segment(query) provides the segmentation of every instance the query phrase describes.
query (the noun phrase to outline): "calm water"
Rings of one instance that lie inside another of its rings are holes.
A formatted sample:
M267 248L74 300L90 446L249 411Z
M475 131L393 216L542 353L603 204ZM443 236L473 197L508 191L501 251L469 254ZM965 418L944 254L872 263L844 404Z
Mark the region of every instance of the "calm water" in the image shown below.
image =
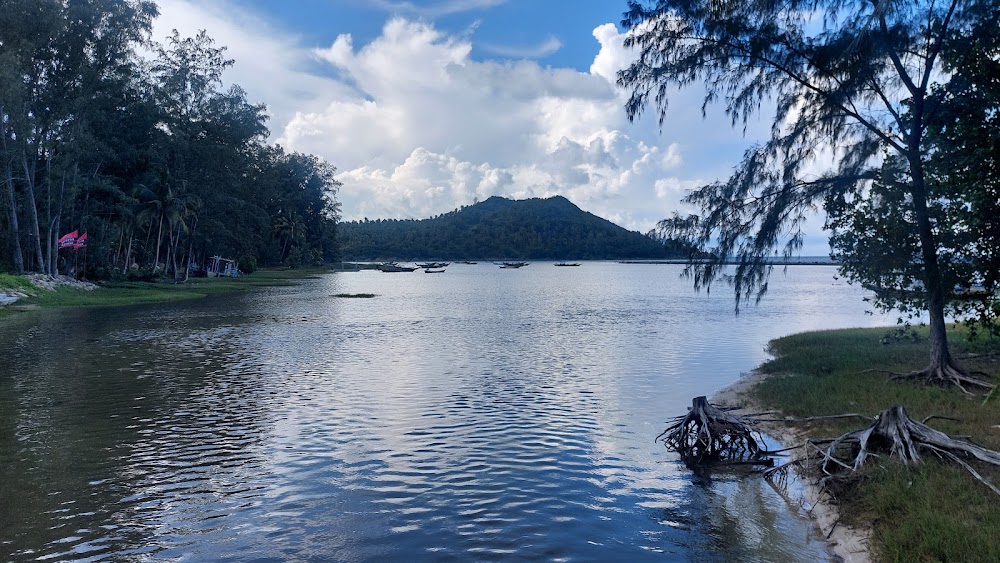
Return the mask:
M808 524L760 479L694 476L653 440L671 415L682 413L694 395L711 394L766 358L765 345L770 338L807 329L884 324L887 319L865 315L861 291L834 280L832 268L800 266L774 277L769 298L734 318L731 295L723 286L710 296L693 292L677 266L592 263L570 269L537 263L516 271L488 265L453 265L440 275L363 272L326 275L298 286L180 304L22 315L0 323L0 559L231 560L577 560L815 561L829 557ZM340 293L378 293L375 299L337 299Z

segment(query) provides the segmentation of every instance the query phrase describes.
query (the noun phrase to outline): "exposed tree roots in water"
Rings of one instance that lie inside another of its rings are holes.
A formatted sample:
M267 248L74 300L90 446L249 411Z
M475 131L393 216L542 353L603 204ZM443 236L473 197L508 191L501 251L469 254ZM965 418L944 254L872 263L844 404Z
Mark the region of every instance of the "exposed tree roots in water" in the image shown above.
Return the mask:
M754 427L758 421L751 415L739 416L709 403L705 396L693 398L691 408L686 415L674 417L673 423L655 439L661 439L668 450L679 454L682 460L690 466L699 465L755 465L772 466L774 461L768 456L774 454L764 449L762 435Z
M869 460L896 458L906 465L915 465L928 455L959 465L999 496L1000 489L981 475L971 464L977 462L1000 467L1000 453L972 443L967 437L951 436L926 425L930 419L949 417L930 416L919 422L910 418L903 406L895 406L885 410L867 427L830 439L810 440L805 443L806 455L774 468L774 455L803 446L774 451L767 450L757 424L767 421L793 423L835 418L862 417L855 413L804 418L763 418L767 413L736 415L732 411L709 403L705 396L693 398L689 412L685 415L674 417L669 427L657 437L669 451L676 452L690 468L723 465L741 465L757 467L771 467L763 475L781 488L786 484L789 469L794 466L804 467L807 473L818 477L819 485L834 497L857 479Z
M919 381L926 384L946 387L954 385L967 394L972 394L966 387L975 388L989 392L996 388L996 385L975 377L955 365L949 363L941 366L931 366L925 369L905 374L893 374L892 380L896 381L903 380ZM986 373L976 372L975 375L988 376Z
M808 450L805 458L796 460L765 472L765 476L782 484L786 478L788 468L793 465L800 465L817 472L820 477L819 484L834 495L857 476L870 458L897 458L907 465L920 463L924 455L934 455L940 459L960 465L982 483L1000 496L1000 489L985 479L969 462L977 461L1000 467L1000 453L981 447L962 438L951 436L910 418L902 406L895 406L883 411L874 422L865 428L848 433L834 439L807 441L806 446Z

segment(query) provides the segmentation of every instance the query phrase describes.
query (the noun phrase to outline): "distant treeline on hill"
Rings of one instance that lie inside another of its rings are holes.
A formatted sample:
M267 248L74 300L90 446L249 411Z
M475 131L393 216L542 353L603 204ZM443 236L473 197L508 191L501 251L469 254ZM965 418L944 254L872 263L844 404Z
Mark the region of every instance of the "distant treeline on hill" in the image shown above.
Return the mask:
M367 220L341 223L338 227L340 254L344 260L493 259L659 259L685 256L683 248L673 241L664 241L628 230L580 209L563 196L544 199L513 200L497 197L432 218L420 220Z

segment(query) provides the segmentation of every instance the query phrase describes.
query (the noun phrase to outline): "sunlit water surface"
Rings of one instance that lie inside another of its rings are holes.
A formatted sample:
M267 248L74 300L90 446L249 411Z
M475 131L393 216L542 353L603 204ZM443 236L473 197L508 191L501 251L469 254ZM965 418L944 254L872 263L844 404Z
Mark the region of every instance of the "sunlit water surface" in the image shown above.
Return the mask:
M809 329L885 324L886 318L866 315L862 292L834 279L834 268L799 266L774 275L768 297L734 317L732 295L722 286L708 296L678 278L679 266L588 263L574 269L536 263L516 271L487 264L450 266L445 274L359 272L324 275L300 285L177 304L23 314L0 323L0 559L263 560L577 560L816 561L830 558L808 523L761 479L694 475L652 439L698 395L711 394L766 359L765 345L770 338ZM372 299L335 298L334 293L377 293Z

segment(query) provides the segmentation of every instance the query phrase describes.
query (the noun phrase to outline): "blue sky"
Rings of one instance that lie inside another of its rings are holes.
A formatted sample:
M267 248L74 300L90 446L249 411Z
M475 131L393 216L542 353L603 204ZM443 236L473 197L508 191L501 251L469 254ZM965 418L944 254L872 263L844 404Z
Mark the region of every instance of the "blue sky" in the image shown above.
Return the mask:
M448 0L441 1L297 0L290 2L279 2L272 0L237 0L234 4L267 16L277 25L296 30L304 41L317 44L332 43L340 33L350 32L359 43L367 43L380 36L386 18L401 17L433 21L437 28L456 34L474 32L472 57L477 60L530 57L543 65L558 67L571 67L583 72L588 71L593 59L596 44L592 32L599 25L618 22L625 7L625 1L605 0L540 1L536 0Z
M252 101L268 104L272 141L292 150L317 154L337 167L344 218L425 218L496 195L518 199L564 195L583 209L643 233L674 211L691 212L680 200L693 188L728 176L748 146L769 133L771 114L765 114L745 132L733 128L718 106L701 118L702 89L696 86L672 94L666 122L661 131L653 113L631 124L622 109L627 95L615 85L615 76L634 56L622 45L624 31L618 28L625 1L419 0L159 0L161 14L154 26L154 39L161 40L174 28L189 36L204 28L236 62L225 78L244 87ZM803 255L825 254L829 249L818 217L809 228Z

